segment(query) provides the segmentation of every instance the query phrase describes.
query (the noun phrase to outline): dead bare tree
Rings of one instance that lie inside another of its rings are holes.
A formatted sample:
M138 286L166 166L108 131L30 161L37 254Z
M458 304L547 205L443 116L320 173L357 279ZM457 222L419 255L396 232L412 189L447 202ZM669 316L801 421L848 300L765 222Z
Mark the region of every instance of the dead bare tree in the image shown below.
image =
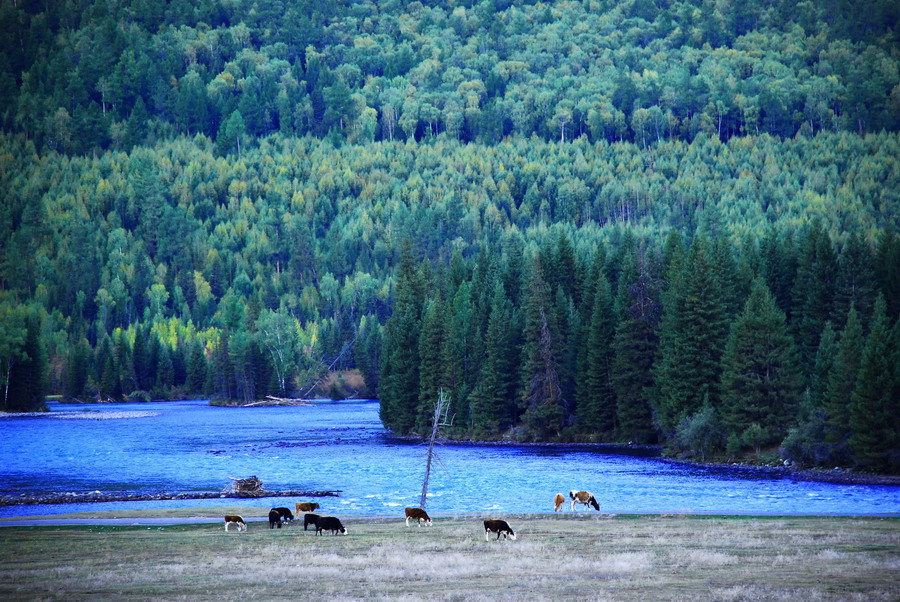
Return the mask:
M427 493L430 475L433 459L436 459L434 447L439 431L440 427L452 425L452 417L448 418L449 411L450 407L449 400L442 389L440 389L438 398L434 404L434 408L432 430L429 442L426 467L422 488L420 500L420 508L425 509L427 498Z

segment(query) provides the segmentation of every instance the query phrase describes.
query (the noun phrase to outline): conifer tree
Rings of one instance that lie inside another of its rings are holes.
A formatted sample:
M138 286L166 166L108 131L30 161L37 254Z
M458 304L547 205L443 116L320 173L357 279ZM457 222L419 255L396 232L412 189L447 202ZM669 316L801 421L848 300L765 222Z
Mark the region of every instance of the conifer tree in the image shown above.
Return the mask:
M65 377L63 383L63 394L66 399L75 399L83 395L88 380L92 351L86 338L80 334L73 335L74 342L70 343L65 370Z
M186 387L191 394L199 394L204 392L205 385L207 374L207 362L203 345L199 340L194 340L191 346L190 356L188 362Z
M10 370L7 392L6 410L15 412L26 411L32 411L43 408L47 384L48 368L46 353L40 337L41 319L38 313L32 309L28 309L25 320L25 334L22 349L22 353L18 361L14 362Z
M619 283L616 302L620 316L613 343L614 354L611 366L611 381L617 397L617 418L622 439L643 443L651 442L655 437L649 399L653 386L652 366L657 353L659 320L661 309L659 297L659 284L645 255L627 257Z
M787 328L785 316L777 306L773 297L762 279L758 278L754 282L742 313L732 325L722 361L722 417L730 432L741 436L756 424L759 435L753 437L754 447L780 441L784 438L791 421L795 419L802 389L797 367L796 348Z
M830 375L833 369L838 348L837 337L829 320L824 326L816 356L809 389L809 396L812 407L821 409L824 405L824 399Z
M527 283L523 292L524 336L521 359L521 380L519 397L524 411L523 419L532 434L539 440L551 435L558 435L564 425L565 411L559 379L557 359L554 353L555 343L554 325L550 323L552 318L548 309L552 309L548 287L544 278L540 258L536 256L532 259L527 275Z
M419 397L416 413L415 430L419 433L426 433L431 426L434 404L442 389L446 390L445 381L445 364L446 324L447 314L442 295L438 294L437 298L425 301L420 336L418 345L420 362L418 391Z
M859 232L853 232L845 244L839 259L835 287L834 302L832 310L832 320L839 321L846 316L851 304L855 306L857 310L864 319L871 315L873 304L876 294L875 262L872 251L862 237Z
M886 312L886 302L880 294L876 300L869 333L862 358L850 409L850 446L854 463L867 470L883 471L900 469L900 442L897 431L900 402L896 396L897 386L895 381L897 368L894 362L897 356L896 349L892 348L892 334Z
M837 265L835 254L828 234L818 222L813 224L800 243L800 254L796 281L792 291L794 332L803 366L811 365L817 349L820 335L825 323L831 316L834 293L834 282Z
M611 380L612 344L615 331L613 315L613 306L609 283L601 272L596 281L592 314L591 314L585 350L586 358L581 376L576 409L579 428L582 432L608 435L614 430L616 414L616 402Z
M660 356L654 368L657 391L656 408L658 418L663 429L670 430L684 417L698 411L707 395L713 408L718 405L719 397L718 391L722 352L727 338L727 326L724 309L718 297L719 284L715 276L705 238L698 236L693 243L683 269L670 283L670 288L666 295L665 315L661 330Z
M514 394L514 355L511 343L509 330L512 319L512 306L506 298L502 281L496 280L493 287L494 292L491 302L491 309L485 341L486 356L479 372L477 383L471 396L472 430L475 437L492 436L513 424L511 402Z
M847 445L850 433L849 415L852 396L855 389L862 354L865 342L860 321L855 308L851 305L846 318L846 322L841 334L836 353L827 381L822 401L826 416L826 441L831 449L830 454L836 463L845 463L848 459L848 450Z
M448 307L448 312L442 317L446 322L446 336L444 346L443 367L444 379L450 398L450 411L459 427L466 428L470 427L469 397L477 372L474 360L474 350L477 333L476 328L476 320L470 284L467 280L461 283L455 293ZM435 398L431 398L432 407Z
M380 417L385 427L399 433L408 433L415 423L415 414L419 398L419 341L421 326L422 294L411 245L408 241L403 247L397 269L397 277L392 314L385 327L382 355L380 398Z

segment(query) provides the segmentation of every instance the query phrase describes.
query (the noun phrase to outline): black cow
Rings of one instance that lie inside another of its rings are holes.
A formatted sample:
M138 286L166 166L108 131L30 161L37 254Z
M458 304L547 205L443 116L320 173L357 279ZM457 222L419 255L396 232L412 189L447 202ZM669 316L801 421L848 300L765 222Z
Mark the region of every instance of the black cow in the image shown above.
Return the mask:
M325 516L323 517L319 517L316 523L316 535L322 534L326 530L331 531L334 536L339 533L346 535L347 531L337 517Z
M499 540L501 533L506 540L507 534L511 540L516 540L516 535L506 521L502 520L484 520L485 537L487 542L489 532L497 532L497 539Z
M306 531L308 526L311 525L316 526L317 522L320 517L320 515L312 513L306 513L304 516L304 531Z
M294 515L288 508L284 507L278 507L273 509L275 511L279 513L283 522L292 521L294 520Z
M273 529L277 526L280 530L281 526L281 514L275 509L271 509L268 514L268 518L270 529Z

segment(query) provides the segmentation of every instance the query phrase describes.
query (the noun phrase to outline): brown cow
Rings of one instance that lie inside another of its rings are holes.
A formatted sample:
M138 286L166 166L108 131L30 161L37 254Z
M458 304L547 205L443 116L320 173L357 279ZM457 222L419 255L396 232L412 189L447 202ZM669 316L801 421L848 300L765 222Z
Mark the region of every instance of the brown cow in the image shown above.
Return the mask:
M409 519L416 519L419 527L421 527L421 521L425 521L426 526L431 526L432 521L427 513L423 509L417 508L405 508L406 524L408 528L409 524Z
M510 539L514 540L516 539L516 535L506 521L502 520L484 519L485 538L487 542L489 532L493 532L497 533L497 539L499 540L501 533L506 540L508 534Z
M247 529L247 525L242 517L238 515L224 515L225 527L226 533L230 524L234 524L238 526L238 531L242 531Z
M309 512L313 512L321 507L318 503L302 502L298 502L295 504L296 512L298 516L302 513Z
M574 511L576 503L582 504L586 506L593 506L595 510L599 511L600 509L599 505L592 493L585 491L579 491L571 490L569 495L571 499L571 510Z
M565 501L564 495L558 492L555 496L554 501L555 507L554 511L559 512Z

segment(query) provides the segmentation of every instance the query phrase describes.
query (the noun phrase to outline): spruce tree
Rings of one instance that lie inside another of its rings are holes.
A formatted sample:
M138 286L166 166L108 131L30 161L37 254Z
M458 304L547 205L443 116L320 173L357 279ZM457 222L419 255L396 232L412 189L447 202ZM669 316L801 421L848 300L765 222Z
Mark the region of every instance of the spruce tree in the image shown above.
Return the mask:
M506 298L502 281L496 280L493 287L494 292L491 303L491 309L485 341L486 357L479 371L477 383L471 396L472 432L475 437L493 436L513 424L511 403L514 392L514 354L511 345L509 329L512 318L512 306Z
M203 393L205 385L207 372L207 362L203 345L199 340L195 340L191 346L190 355L188 362L186 387L189 393L197 395Z
M450 303L447 314L441 317L446 323L447 332L444 347L443 366L444 378L449 396L451 412L458 427L465 428L470 427L469 397L477 372L474 360L474 350L477 333L476 328L476 319L470 286L470 282L461 282ZM432 407L434 398L430 402Z
M828 382L833 369L838 349L837 336L829 320L824 326L816 356L809 388L809 397L812 407L823 409L825 394L828 386Z
M730 433L740 436L757 424L758 435L753 437L753 447L781 441L787 433L787 428L796 417L802 386L798 371L795 345L787 329L785 316L777 306L773 297L762 279L758 278L754 282L743 311L731 327L728 342L722 360L722 417Z
M402 249L397 271L396 284L392 314L385 327L382 355L380 396L380 417L385 427L402 434L408 433L415 424L415 415L419 397L419 339L421 327L422 293L411 246L408 241Z
M21 356L18 361L13 363L9 373L8 392L6 407L7 411L21 412L41 409L44 405L48 374L48 366L46 354L40 335L41 325L40 315L35 311L29 308L25 320L25 333Z
M793 329L798 345L802 366L811 366L819 343L819 338L825 323L831 316L834 293L834 282L837 264L832 244L827 233L819 223L814 223L800 243L800 256L796 281L792 292L793 302Z
M420 337L418 345L420 362L418 391L419 395L415 426L416 432L425 434L432 425L434 404L442 388L446 389L444 360L445 353L447 318L445 305L442 297L439 293L436 298L425 302Z
M722 352L727 338L727 325L724 308L718 296L719 286L709 254L707 242L701 235L694 240L682 272L670 281L670 289L666 292L665 311L661 332L661 354L654 367L655 381L657 390L656 409L659 421L664 430L671 430L685 417L698 411L707 395L714 408L718 405L719 397L718 391Z
M620 312L620 320L617 326L613 343L613 360L611 366L611 381L617 397L617 418L622 439L642 443L652 442L655 437L649 398L653 385L652 368L658 345L658 330L661 307L659 296L659 284L645 255L641 253L637 257L629 256L619 281L616 304Z
M846 322L837 345L837 351L827 381L822 401L826 416L826 442L830 449L830 455L836 463L846 463L848 459L848 441L850 434L850 424L849 420L851 400L856 384L862 354L865 342L861 325L855 308L851 305L846 318Z
M593 310L590 319L585 353L586 357L580 377L576 412L578 417L578 429L583 432L609 436L615 428L616 408L615 394L611 382L612 344L615 332L613 314L613 306L609 283L601 272L597 279L594 294Z
M900 446L897 414L900 409L900 401L894 394L897 388L895 381L897 369L893 362L897 358L896 349L892 349L892 334L886 311L886 302L880 294L876 300L869 333L862 358L850 409L850 447L854 463L864 469L878 471L896 470L900 465Z
M850 306L854 305L864 320L871 315L877 287L874 266L874 254L859 232L853 232L845 244L838 261L838 267L835 285L834 301L831 318L835 321L840 321L846 316Z
M63 386L63 394L65 399L76 399L83 395L88 381L92 351L86 338L80 334L73 335L74 341L70 344L67 356Z

